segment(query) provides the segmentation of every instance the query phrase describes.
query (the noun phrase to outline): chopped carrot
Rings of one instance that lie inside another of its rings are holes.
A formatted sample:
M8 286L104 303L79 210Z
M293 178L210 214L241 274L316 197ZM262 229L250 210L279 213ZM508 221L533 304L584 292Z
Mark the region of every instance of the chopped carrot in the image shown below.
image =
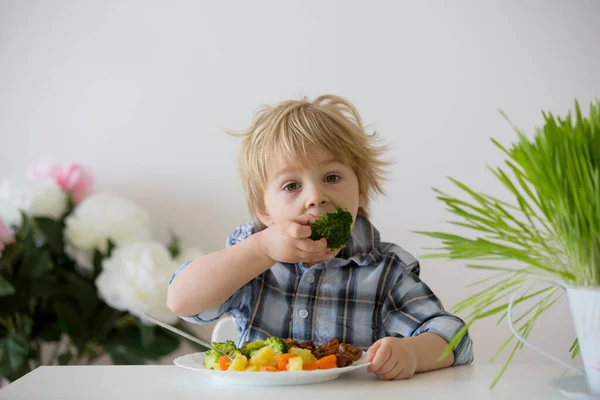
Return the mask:
M221 356L218 360L219 370L223 371L227 370L230 364L230 361L228 357L226 356Z
M260 369L261 372L281 372L278 369L270 366L261 366Z
M317 362L314 362L310 363L304 363L303 366L303 370L315 370L319 367L317 367Z
M283 371L287 369L286 368L290 358L297 357L298 357L298 355L291 353L286 353L284 354L280 354L278 355L276 360L278 369Z
M337 366L337 358L335 354L331 354L320 359L316 362L318 370L319 369L327 369L336 368Z

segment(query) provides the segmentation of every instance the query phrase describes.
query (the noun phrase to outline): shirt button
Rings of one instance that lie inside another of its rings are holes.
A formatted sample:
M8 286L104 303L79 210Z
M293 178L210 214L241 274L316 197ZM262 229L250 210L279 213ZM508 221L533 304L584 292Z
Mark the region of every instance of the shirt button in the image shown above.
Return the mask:
M313 274L311 274L307 276L307 279L308 283L312 283L311 284L315 282L315 278Z
M307 318L309 313L308 312L306 309L303 309L299 311L298 315L302 318Z

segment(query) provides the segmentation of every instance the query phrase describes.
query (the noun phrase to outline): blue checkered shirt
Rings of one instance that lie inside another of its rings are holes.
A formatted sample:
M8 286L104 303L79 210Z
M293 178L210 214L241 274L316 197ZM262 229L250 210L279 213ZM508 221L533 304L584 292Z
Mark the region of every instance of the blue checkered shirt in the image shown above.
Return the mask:
M345 343L350 343L365 350L381 337L411 337L426 332L436 333L448 342L465 324L461 319L445 311L440 301L425 283L419 279L420 266L417 259L397 245L380 241L380 234L366 218L358 216L354 224L352 238L346 247L334 259L325 261L308 268L301 263L276 263L269 269L242 287L220 306L193 316L183 317L186 321L199 324L215 321L225 314L232 316L240 333L239 345L246 341L264 340L271 336L301 340L310 340L320 343L336 338ZM468 364L473 361L472 342L468 332L455 349L455 365ZM227 239L227 248L236 244L257 232L253 223L246 223L237 227ZM189 263L188 261L174 273L171 283Z

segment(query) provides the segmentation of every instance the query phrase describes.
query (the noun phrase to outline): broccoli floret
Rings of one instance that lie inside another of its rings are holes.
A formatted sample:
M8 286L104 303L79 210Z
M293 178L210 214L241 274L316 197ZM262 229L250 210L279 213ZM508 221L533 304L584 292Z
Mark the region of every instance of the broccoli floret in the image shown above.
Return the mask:
M217 365L219 361L219 357L221 357L221 355L212 349L209 349L204 356L204 368L211 369L215 369L215 365Z
M309 239L318 240L324 237L327 239L327 243L330 250L335 251L346 247L351 237L353 220L351 213L338 206L332 212L323 214L311 224L312 233Z
M219 351L226 354L232 358L233 358L237 355L235 354L240 354L240 350L238 349L233 341L229 340L225 341L227 342L214 342L212 343L213 347L217 349Z
M287 353L288 350L286 345L282 339L278 337L269 337L266 342L275 352L283 353Z
M236 346L234 342L229 340L225 342L212 342L213 347L218 350L232 358L235 358L236 354L241 354L241 352ZM223 355L217 351L211 349L206 352L205 356L204 363L205 368L210 369L215 369L215 367L218 363L218 359Z
M242 354L248 358L250 358L252 353L268 345L266 341L255 341L253 342L249 342L247 343L240 349Z
M253 353L267 346L271 347L276 353L286 353L288 349L283 340L277 337L270 337L264 341L255 341L246 343L241 349L241 353L247 357L250 358Z
M218 359L222 355L212 349L211 349L206 352L204 360L204 367L208 369L215 369L215 367L218 363Z

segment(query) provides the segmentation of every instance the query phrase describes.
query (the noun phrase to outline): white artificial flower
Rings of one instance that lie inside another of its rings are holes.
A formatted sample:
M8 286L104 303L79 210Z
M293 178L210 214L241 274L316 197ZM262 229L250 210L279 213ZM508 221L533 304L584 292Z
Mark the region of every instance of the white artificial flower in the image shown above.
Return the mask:
M148 213L128 199L105 193L97 193L88 197L78 205L65 221L65 239L66 243L65 250L70 257L74 259L85 272L90 272L93 268L93 253L95 248L105 255L107 249L108 238L117 245L130 242L149 239L151 233Z
M197 248L189 248L181 251L181 252L175 259L175 264L179 266L189 261L192 261L197 258L206 254Z
M166 247L161 243L154 241L142 241L121 245L115 248L109 258L103 260L102 271L96 280L96 286L101 296L107 304L115 309L128 312L143 319L143 314L147 312L168 323L175 323L179 318L170 311L166 305L168 284L176 266Z
M54 219L59 219L63 216L67 209L67 195L53 180L47 180L35 182L24 179L3 179L0 183L0 217L4 222L6 226L17 228L22 224L20 211L32 217L46 217Z

